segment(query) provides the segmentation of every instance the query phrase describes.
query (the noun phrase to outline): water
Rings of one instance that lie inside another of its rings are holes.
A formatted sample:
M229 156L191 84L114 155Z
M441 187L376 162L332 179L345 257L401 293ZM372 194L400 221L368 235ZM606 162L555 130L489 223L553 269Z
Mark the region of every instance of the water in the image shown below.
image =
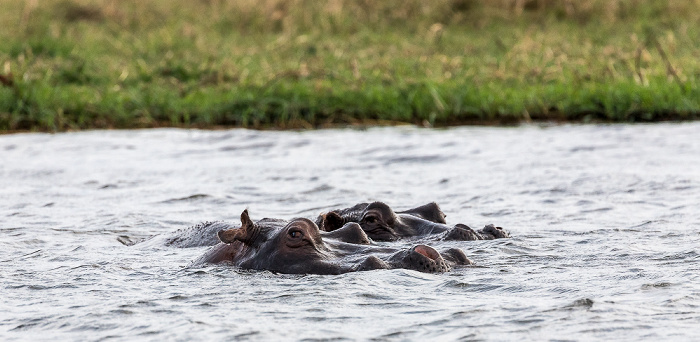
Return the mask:
M692 340L700 338L700 134L700 123L679 124L494 128L472 127L432 130L405 127L301 132L211 131L169 129L134 131L95 131L55 134L21 134L0 136L0 340L275 340L416 340L420 339L555 340ZM446 274L425 274L407 270L382 270L334 276L290 275L243 271L224 266L185 268L207 248L125 247L116 240L123 235L136 239L193 225L206 219L236 222L242 210L249 208L252 218L314 216L322 211L370 200L382 200L399 210L433 201L439 202L450 224L463 223L478 227L491 223L507 228L514 238L494 241L452 242L482 267L458 269Z

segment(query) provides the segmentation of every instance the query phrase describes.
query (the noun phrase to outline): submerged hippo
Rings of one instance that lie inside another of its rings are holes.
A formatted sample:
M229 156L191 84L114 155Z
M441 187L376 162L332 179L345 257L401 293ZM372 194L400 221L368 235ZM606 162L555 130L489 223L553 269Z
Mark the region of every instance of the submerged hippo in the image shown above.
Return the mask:
M241 215L241 228L221 230L217 235L222 242L214 246L202 256L193 262L193 265L226 262L245 269L264 270L281 273L339 274L348 272L378 269L403 268L427 272L444 272L456 265L471 265L471 262L461 250L454 248L446 249L442 254L431 247L424 245L419 245L403 250L394 248L371 246L367 236L359 224L350 222L328 233L320 231L318 226L310 219L298 218L288 221L273 219L263 219L254 223L250 218L247 209Z
M486 240L509 237L509 234L500 227L488 225L477 231L464 224L458 224L453 227L446 225L445 216L435 202L404 211L394 212L391 207L382 202L374 202L372 203L361 203L349 208L333 210L318 217L316 223L323 231L332 231L341 227L348 222L358 223L366 234L372 239L378 241L393 241L403 238L441 234L441 238L448 240Z
M213 222L203 222L196 225L170 232L156 235L134 241L130 236L120 236L116 239L124 245L131 246L137 244L142 247L153 246L161 247L162 246L169 247L186 248L208 246L212 246L217 244L221 241L217 238L217 233L223 229L227 229L231 228L231 224L221 221L215 221Z

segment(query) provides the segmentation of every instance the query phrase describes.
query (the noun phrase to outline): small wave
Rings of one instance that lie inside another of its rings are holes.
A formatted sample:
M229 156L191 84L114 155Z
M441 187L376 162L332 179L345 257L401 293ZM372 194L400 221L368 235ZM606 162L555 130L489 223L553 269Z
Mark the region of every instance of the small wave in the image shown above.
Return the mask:
M390 300L395 299L389 296L386 296L373 293L369 293L365 292L366 293L361 293L357 295L357 296L368 299L375 300Z
M23 288L25 289L41 291L45 290L64 289L70 289L79 288L79 286L74 284L68 283L63 284L55 285L47 285L31 284L11 285L7 286L7 288L14 289L19 289Z
M151 301L145 300L138 300L138 301L128 304L122 304L118 307L124 309L129 308L137 308L150 307L154 307L158 306L158 304Z
M253 150L264 149L268 149L275 146L275 144L270 142L268 143L261 143L245 145L235 145L227 146L219 148L219 151L230 152L230 151Z
M301 192L303 194L312 194L329 191L334 189L335 188L331 186L326 184L322 184L324 185L321 185L309 190Z
M205 194L195 194L190 196L179 198L175 198L162 201L159 203L169 203L184 202L195 201L204 199L212 197L212 196Z
M407 156L391 158L387 159L383 164L387 165L402 163L411 163L426 164L449 160L450 157L441 155L425 155L423 156Z
M596 213L610 211L614 209L611 207L602 207L600 208L593 209L587 210L582 210L579 212L583 214L590 213Z
M417 332L415 330L401 329L401 330L385 334L382 335L372 339L373 340L388 340L386 339L395 340L411 340L411 338L409 337L416 335Z
M242 340L250 338L260 334L260 331L249 331L251 332L247 332L235 335L234 337L233 335L233 340Z
M504 285L485 283L474 283L471 287L470 289L474 292L481 292L479 293L498 291L504 288Z
M472 284L463 281L455 280L449 280L440 285L440 287L451 288L463 289L472 287Z
M115 309L108 312L118 315L132 315L136 312L130 310L122 309Z
M34 251L9 260L7 260L8 262L22 259L39 257L42 256L43 249L39 249Z
M651 258L651 260L658 261L694 261L698 259L700 255L697 252L693 251L687 251L689 252L685 252L670 254L661 257L655 258Z
M515 213L517 211L510 209L503 209L493 212L484 212L480 213L481 216L488 217L499 217L511 215Z
M47 323L45 322L49 320L49 317L44 318L38 318L29 320L25 323L20 324L9 330L12 331L22 331L37 327L37 326L46 324Z
M601 146L577 146L570 149L569 152L573 153L580 152L590 152L603 149L611 149L616 147L613 145L603 145Z
M645 227L650 225L655 222L650 220L642 223L638 224L628 227L628 229L639 228Z

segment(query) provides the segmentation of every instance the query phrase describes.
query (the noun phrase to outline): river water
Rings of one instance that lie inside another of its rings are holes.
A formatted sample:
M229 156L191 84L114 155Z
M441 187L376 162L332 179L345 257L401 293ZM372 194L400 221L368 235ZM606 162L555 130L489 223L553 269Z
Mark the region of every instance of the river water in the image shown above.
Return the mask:
M239 130L215 131L168 129L128 131L94 131L54 134L16 134L0 136L0 340L369 340L700 340L700 123L645 125L586 125L499 127L464 127L438 130L407 127L286 132ZM434 201L441 205L449 224L464 223L477 228L492 222L511 231L511 240L452 242L481 267L460 268L444 274L428 274L407 270L380 270L332 276L290 275L244 271L227 266L186 267L207 248L127 247L118 242L119 235L137 239L215 220L235 222L246 207L253 219L314 217L322 211L372 200L381 200L400 210Z

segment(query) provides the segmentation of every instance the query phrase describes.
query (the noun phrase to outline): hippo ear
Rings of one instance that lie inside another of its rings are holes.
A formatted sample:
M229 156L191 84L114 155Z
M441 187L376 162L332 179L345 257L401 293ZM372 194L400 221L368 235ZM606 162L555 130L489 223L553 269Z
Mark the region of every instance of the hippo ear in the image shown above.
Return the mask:
M241 217L241 228L235 229L223 230L218 232L218 236L221 241L225 243L231 243L235 241L240 241L246 244L250 244L253 233L254 225L248 214L248 210L247 209L242 212Z
M338 213L331 211L324 215L323 214L322 225L319 229L329 232L336 230L340 228L344 225L344 221L342 217Z
M241 216L241 220L242 228L244 228L248 227L252 228L253 224L253 221L250 219L247 208L242 212Z

